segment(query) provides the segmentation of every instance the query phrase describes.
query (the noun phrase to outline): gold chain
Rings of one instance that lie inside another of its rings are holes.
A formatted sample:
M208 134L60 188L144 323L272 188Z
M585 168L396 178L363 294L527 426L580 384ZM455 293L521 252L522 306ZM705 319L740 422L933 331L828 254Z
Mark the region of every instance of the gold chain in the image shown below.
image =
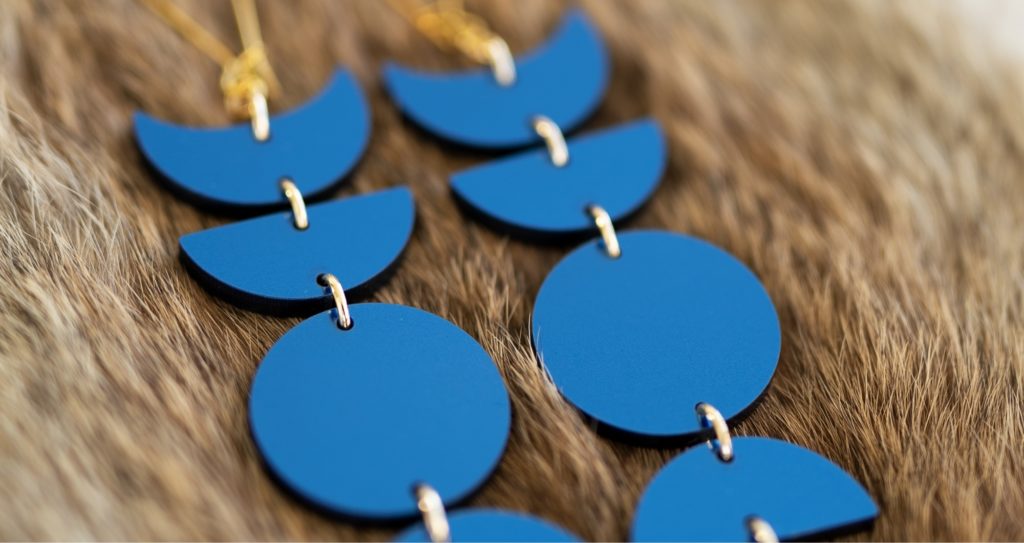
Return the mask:
M254 117L259 113L260 103L265 107L266 98L280 94L280 85L266 55L254 0L231 0L243 47L242 52L236 55L229 47L202 27L198 22L169 0L140 0L143 4L160 17L181 36L221 66L222 70L220 85L224 95L225 105L231 115L241 118Z
M462 0L438 0L432 3L420 3L416 0L388 0L393 8L421 33L441 49L447 51L456 50L477 63L490 65L495 76L502 85L511 85L515 79L515 68L506 41L490 30L484 20L464 10Z
M495 36L481 18L464 10L462 0L439 0L435 2L422 4L414 0L389 0L394 9L401 14L419 31L441 49L447 51L455 50L480 63L488 63L487 42Z

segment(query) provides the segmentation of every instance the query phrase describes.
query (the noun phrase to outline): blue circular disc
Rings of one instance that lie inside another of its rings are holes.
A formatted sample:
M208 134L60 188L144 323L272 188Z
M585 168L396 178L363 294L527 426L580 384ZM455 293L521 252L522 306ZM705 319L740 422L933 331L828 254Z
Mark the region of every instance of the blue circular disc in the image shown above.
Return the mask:
M566 542L579 541L576 537L563 530L543 520L523 514L493 509L472 509L448 514L451 538L453 542L465 541L482 542L527 542L534 541L557 542ZM421 523L400 533L395 540L402 542L431 542L428 534Z
M775 372L781 343L780 327L772 301L757 278L734 257L707 242L687 236L661 231L639 231L620 234L621 257L610 259L599 240L590 241L569 254L550 272L537 297L532 322L533 343L539 359L565 398L607 430L642 440L678 438L702 432L694 410L698 402L709 402L730 419L743 413L763 393Z
M818 540L854 530L871 522L878 514L877 506L859 483L831 461L807 449L775 439L755 437L733 437L735 457L729 462L723 462L705 446L695 446L673 460L657 474L640 499L634 521L632 533L634 541L749 541L748 518L755 515L770 524L780 540Z
M281 338L266 355L255 376L250 395L250 420L253 437L270 470L289 488L315 505L348 516L378 520L413 517L418 511L412 489L419 483L431 484L449 506L468 496L488 478L503 453L510 427L510 404L502 379L488 354L465 332L438 316L407 306L384 304L358 304L350 306L354 327L341 331L328 311L301 322Z

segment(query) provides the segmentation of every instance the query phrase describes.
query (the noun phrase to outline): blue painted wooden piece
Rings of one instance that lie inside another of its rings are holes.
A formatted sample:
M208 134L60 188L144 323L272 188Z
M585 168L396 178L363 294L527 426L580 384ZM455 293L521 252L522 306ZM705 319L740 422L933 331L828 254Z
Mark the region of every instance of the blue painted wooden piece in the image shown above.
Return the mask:
M350 307L354 326L342 331L329 311L318 314L295 326L272 347L262 362L252 384L249 415L254 439L269 468L283 484L308 501L328 511L362 519L383 520L415 517L418 511L413 489L417 483L428 483L437 490L445 504L452 505L467 497L489 477L503 453L510 427L510 403L501 377L489 356L467 333L440 317L406 306L383 304L355 304Z
M504 230L528 236L553 237L596 232L593 218L586 211L587 205L598 204L604 208L615 222L623 219L635 212L651 197L664 171L666 160L665 144L657 123L649 118L574 138L568 142L570 160L563 168L553 165L545 147L498 160L452 175L452 189L461 201L485 220Z
M533 344L540 361L564 397L611 434L642 441L680 440L703 432L694 413L697 402L709 402L730 420L747 410L768 386L776 368L781 342L780 328L774 306L758 279L734 257L703 240L664 231L620 232L621 258L611 259L598 239L586 243L565 257L548 276L537 295L532 324Z
M309 228L302 230L295 228L291 212L282 212L230 224L186 235L180 239L180 251L187 268L203 286L230 302L247 309L280 315L307 315L331 306L333 300L328 290L316 281L320 274L333 273L353 299L357 299L383 279L397 261L410 237L414 224L415 208L410 190L402 187L344 199L326 202L308 207Z
M857 529L869 523L879 514L876 505L858 482L829 460L807 449L778 440L756 437L733 438L735 457L730 463L723 462L704 446L694 447L673 460L654 478L642 496L634 519L633 538L638 541L746 541L750 538L746 522L748 517L757 516L769 523L781 540L820 539Z
M281 178L289 178L295 183L307 201L314 201L341 183L363 153L370 131L368 107L354 78L346 72L338 71L329 85L319 96L302 106L286 113L274 115L270 119L271 138L262 143L255 139L247 122L223 128L205 128L181 126L159 120L140 112L135 113L135 134L140 150L171 190L197 204L250 213L286 208L288 204L280 186Z
M567 133L585 120L598 105L607 85L609 69L604 46L599 35L581 11L573 10L567 14L561 27L547 45L516 59L517 79L514 84L504 87L498 84L487 67L456 73L423 73L390 63L385 67L383 77L388 90L406 116L433 134L463 145L485 148L511 148L541 142L530 123L535 115L546 115Z

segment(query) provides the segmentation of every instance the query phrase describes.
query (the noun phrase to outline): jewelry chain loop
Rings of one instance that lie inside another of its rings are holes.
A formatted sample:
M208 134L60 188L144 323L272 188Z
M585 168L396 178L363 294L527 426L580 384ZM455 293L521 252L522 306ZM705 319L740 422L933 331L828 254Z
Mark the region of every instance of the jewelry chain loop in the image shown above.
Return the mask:
M622 253L613 222L605 209L598 205L590 205L587 210L593 218L602 238L608 256L614 259L619 258Z
M226 109L233 117L251 119L253 135L259 141L266 141L270 135L268 99L280 93L280 85L269 61L263 43L254 0L233 0L232 5L244 49L237 55L225 44L201 26L198 22L169 0L139 0L180 35L222 67L220 83Z
M708 403L700 402L696 407L698 420L703 428L712 428L716 437L708 441L708 445L716 454L721 461L728 462L733 459L734 454L731 437L726 420L722 414L714 407Z
M442 499L438 493L433 487L421 483L415 487L414 492L417 502L417 506L422 515L425 528L432 542L437 543L451 542L450 528Z
M489 65L496 80L501 86L509 86L515 82L516 74L514 61L506 41L490 30L480 17L464 10L461 0L440 0L422 5L414 0L390 0L391 6L404 17L423 35L444 51L456 50L477 63Z

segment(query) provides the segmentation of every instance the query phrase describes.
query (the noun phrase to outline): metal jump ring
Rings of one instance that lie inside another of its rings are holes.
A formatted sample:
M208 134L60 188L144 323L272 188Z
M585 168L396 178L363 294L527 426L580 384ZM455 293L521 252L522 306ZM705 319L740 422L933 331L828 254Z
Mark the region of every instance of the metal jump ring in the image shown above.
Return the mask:
M264 142L268 140L270 136L270 130L269 109L266 96L260 92L253 92L250 99L249 104L251 127L253 135L257 141Z
M516 79L516 69L514 59L505 40L497 36L493 36L487 41L486 46L488 60L494 77L500 86L507 87L515 83Z
M303 196L294 182L289 179L283 179L281 182L281 187L292 208L294 224L297 229L303 230L307 229L309 225L305 202Z
M551 119L542 115L537 115L532 120L532 125L535 131L544 141L547 148L552 164L558 167L562 167L566 165L569 159L569 151L562 131L558 125Z
M333 274L325 273L318 278L318 282L323 285L327 286L330 290L334 300L338 315L338 324L339 328L346 330L350 329L353 324L344 290L338 279Z
M443 502L437 491L429 485L421 483L416 486L414 491L417 502L417 506L421 513L426 530L432 542L439 543L451 541L449 524Z
M746 521L748 531L752 540L756 543L778 543L779 539L776 532L770 524L762 518L755 516L749 516Z
M598 205L590 205L587 210L593 218L600 233L608 255L612 259L621 257L621 250L614 226L610 216L604 208Z
M732 460L734 455L731 437L727 423L722 414L714 407L707 403L702 402L696 405L697 416L702 428L712 428L715 435L713 439L708 441L709 448L714 451L720 460L724 462L728 462Z

